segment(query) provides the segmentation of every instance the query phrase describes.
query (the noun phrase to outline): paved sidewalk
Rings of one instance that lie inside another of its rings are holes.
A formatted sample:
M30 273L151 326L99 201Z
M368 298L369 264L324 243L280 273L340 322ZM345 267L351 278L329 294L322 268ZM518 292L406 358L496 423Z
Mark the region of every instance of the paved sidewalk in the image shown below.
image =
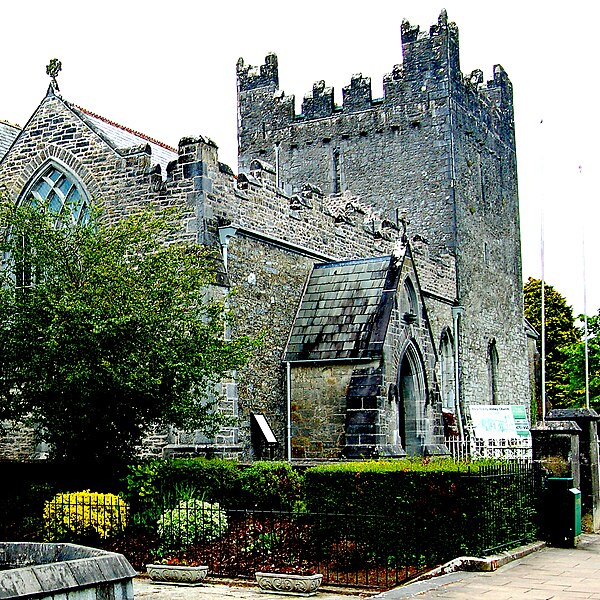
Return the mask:
M268 592L268 595L260 591L258 587L254 585L243 586L209 582L198 586L179 586L152 582L146 578L137 577L134 581L134 590L135 600L217 600L221 598L226 598L238 600L265 600L265 598L288 600L291 596ZM373 596L373 593L360 594L357 592L345 594L338 591L333 592L327 591L320 591L314 596L315 600L357 600L361 597Z
M529 599L534 600L559 600L600 599L600 535L584 534L577 547L572 549L546 548L515 561L492 573L474 573L458 572L394 589L376 596L377 600L399 600L409 598L420 600L442 599L449 600L472 600L476 599L495 600Z

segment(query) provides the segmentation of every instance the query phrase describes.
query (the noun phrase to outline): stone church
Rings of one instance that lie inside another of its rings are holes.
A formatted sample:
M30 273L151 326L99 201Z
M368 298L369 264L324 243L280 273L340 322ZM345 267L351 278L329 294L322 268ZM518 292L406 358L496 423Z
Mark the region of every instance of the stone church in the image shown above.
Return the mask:
M37 196L64 203L75 194L83 207L99 199L112 215L124 215L142 206L178 206L183 214L180 238L213 246L222 254L223 287L237 290L232 301L237 320L234 333L263 334L265 341L247 367L222 384L220 409L236 420L211 440L197 432L149 431L143 453L159 455L213 455L246 459L271 455L305 460L445 453L444 437L470 435L470 404L529 404L530 394L526 331L524 327L515 139L512 86L501 65L494 66L492 79L485 83L479 69L467 76L460 71L458 30L443 10L436 24L425 32L405 21L401 30L403 60L384 78L384 98L372 98L370 78L354 74L338 106L332 89L320 80L303 99L301 113L295 114L295 98L279 89L277 56L270 54L259 68L238 61L239 173L219 161L217 145L203 137L183 138L176 149L63 99L54 83L23 129L0 121L0 181L4 197L19 204ZM0 442L0 458L30 459L34 456L32 432L17 424L6 423Z

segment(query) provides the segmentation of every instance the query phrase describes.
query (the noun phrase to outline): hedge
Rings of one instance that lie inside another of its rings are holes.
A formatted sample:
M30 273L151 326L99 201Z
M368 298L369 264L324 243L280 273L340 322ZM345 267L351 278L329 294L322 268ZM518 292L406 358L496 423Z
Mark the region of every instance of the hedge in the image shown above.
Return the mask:
M534 484L532 474L520 470L529 468L492 461L462 463L441 459L428 461L423 460L375 461L324 465L311 468L305 472L305 497L307 509L312 512L346 513L348 521L360 514L362 521L358 538L354 541L392 557L400 547L404 553L419 557L427 564L434 564L462 554L480 555L496 547L532 539L536 536ZM332 526L331 531L322 531L326 543L331 543L331 538L339 535Z
M131 468L127 480L127 496L135 506L159 505L161 510L173 506L182 499L193 497L209 502L219 502L224 508L257 508L265 510L290 509L301 496L302 478L288 463L272 461L257 461L247 468L233 461L214 459L195 458L191 459L158 460L141 463Z

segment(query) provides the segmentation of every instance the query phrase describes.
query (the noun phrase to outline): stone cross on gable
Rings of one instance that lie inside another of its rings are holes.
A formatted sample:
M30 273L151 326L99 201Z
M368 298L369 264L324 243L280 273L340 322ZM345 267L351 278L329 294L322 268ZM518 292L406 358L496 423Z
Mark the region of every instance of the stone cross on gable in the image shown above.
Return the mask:
M59 87L56 79L58 75L62 68L62 62L56 58L52 58L46 68L46 73L51 79L51 84L53 88L56 92L60 92Z
M399 215L398 220L398 224L401 228L401 241L403 245L407 245L406 244L408 240L407 233L407 228L410 223L408 219L407 214L403 212Z

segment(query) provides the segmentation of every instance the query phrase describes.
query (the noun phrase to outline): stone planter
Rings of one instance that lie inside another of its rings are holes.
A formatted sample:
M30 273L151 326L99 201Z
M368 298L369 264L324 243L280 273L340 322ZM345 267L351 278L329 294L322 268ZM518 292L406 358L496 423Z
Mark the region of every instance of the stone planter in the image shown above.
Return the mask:
M300 596L311 596L315 595L322 581L322 574L306 575L300 575L281 573L274 573L256 572L255 576L259 586L264 592Z
M188 566L157 564L148 564L146 567L149 576L154 582L193 586L201 584L206 577L208 572L208 566Z

